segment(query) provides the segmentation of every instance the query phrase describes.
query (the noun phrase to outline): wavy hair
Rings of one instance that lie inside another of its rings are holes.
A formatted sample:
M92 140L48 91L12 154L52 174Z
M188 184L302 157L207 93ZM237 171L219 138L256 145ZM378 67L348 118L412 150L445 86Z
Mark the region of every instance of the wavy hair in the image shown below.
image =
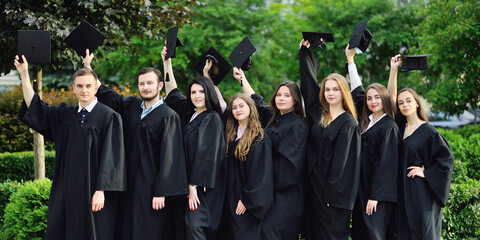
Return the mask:
M250 113L248 117L248 123L244 133L240 139L234 151L235 157L241 161L247 161L246 157L254 140L260 141L263 139L264 133L259 120L259 115L254 102L250 97L243 93L238 93L233 96L230 102L229 106L232 106L234 99L243 99L247 105L250 109ZM232 108L230 108L228 113L228 117L226 125L227 152L228 152L228 148L231 142L235 141L236 136L239 123L234 117L232 112Z
M335 73L330 73L322 82L321 87L319 95L319 99L320 103L323 108L323 113L320 120L319 125L325 127L329 125L332 120L330 110L330 106L325 97L325 85L328 80L333 80L337 82L342 95L342 103L343 109L350 113L357 121L357 115L356 111L350 91L350 89L347 80L342 75Z

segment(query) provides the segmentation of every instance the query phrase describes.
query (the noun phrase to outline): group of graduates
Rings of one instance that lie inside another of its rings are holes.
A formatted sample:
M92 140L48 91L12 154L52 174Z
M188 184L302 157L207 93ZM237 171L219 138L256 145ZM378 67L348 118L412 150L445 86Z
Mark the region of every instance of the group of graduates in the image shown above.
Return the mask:
M373 84L364 89L354 63L355 48L345 49L350 79L350 85L344 76L333 73L324 78L320 85L316 82L320 63L312 51L308 40L301 40L299 51L301 88L291 81L279 83L268 105L252 88L242 68L233 67L233 75L244 91L233 96L228 105L211 79L214 60L204 61L203 74L191 80L184 96L177 86L172 65L172 58L166 58L168 49L164 47L162 54L164 72L149 67L141 69L137 76L139 97L124 97L101 83L90 65L94 55L87 50L83 59L84 67L73 74L73 90L79 101L78 106L61 105L51 106L42 101L30 85L27 58L16 56L14 63L21 77L24 100L19 115L22 121L55 143L56 155L55 170L50 198L46 239L247 239L251 240L298 239L300 233L306 239L363 239L440 239L442 212L448 197L453 167L452 151L443 136L429 124L418 96L413 89L406 88L396 93L397 72L403 61L400 55L392 57L388 89L379 84ZM166 93L164 100L159 94L164 86ZM351 214L353 227L350 231Z

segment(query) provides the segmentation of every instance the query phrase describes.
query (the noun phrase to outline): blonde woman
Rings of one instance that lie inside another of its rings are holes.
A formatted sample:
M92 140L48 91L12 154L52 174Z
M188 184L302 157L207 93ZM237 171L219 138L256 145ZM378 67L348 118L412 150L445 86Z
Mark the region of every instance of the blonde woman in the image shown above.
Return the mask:
M308 138L307 153L307 166L306 173L308 192L306 207L306 239L348 239L350 216L358 191L360 171L360 134L356 116L356 111L347 81L343 76L335 73L330 74L322 82L320 87L317 83L316 73L321 66L309 48L311 44L303 39L300 44L299 58L301 81L301 90L304 98L307 121L310 130Z

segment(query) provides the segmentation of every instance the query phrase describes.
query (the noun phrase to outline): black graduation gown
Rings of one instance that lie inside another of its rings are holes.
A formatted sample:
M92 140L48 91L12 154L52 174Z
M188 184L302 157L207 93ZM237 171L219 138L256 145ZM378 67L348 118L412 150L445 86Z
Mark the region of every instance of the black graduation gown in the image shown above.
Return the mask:
M394 237L390 231L395 222L395 204L397 200L398 160L400 137L399 131L395 122L387 116L386 115L361 135L361 162L360 181L358 194L353 211L352 222L352 239L386 239ZM365 92L362 86L358 86L352 93L358 112L362 112L365 100ZM367 202L369 199L378 201L376 211L371 215L365 214Z
M454 161L453 153L444 137L430 124L424 123L417 128L411 135L403 139L399 159L399 195L397 207L398 222L397 233L397 239L440 239L442 227L442 212L443 208L447 202L451 184ZM425 178L418 177L412 178L407 177L409 170L407 168L411 166L420 166L424 165L425 170L424 172ZM400 123L400 132L403 133L405 125Z
M59 106L50 106L44 102L35 94L28 110L24 101L19 112L19 119L47 138L55 142L56 157L54 174L49 203L47 222L46 239L114 239L117 201L117 191L126 191L126 179L122 130L122 121L120 115L101 103L97 103L88 116L85 122L81 124L77 106L69 106L63 103ZM105 203L103 209L95 213L91 211L91 198L96 190L103 190L105 194Z
M217 236L216 239L225 240L256 240L261 239L262 220L266 217L273 202L273 175L272 164L271 143L268 135L264 134L264 138L260 141L254 140L246 157L246 161L241 161L235 157L234 151L239 141L230 142L227 160L228 164L227 183L223 223L222 236ZM241 216L235 213L239 200L241 200L247 210Z
M180 195L184 197L188 191L181 125L179 116L165 104L161 104L142 119L141 115L142 111L141 104L143 100L137 97L124 97L118 94L112 89L102 85L97 92L98 99L119 113L123 117L125 140L125 150L127 158L128 190L122 205L123 221L122 239L161 239L165 226L169 222L166 211L170 208L168 198ZM161 210L153 210L152 205L152 198L164 196L167 198L165 208ZM170 239L167 236L162 239Z
M188 180L189 184L197 186L197 195L200 201L198 208L194 211L187 210L185 214L186 234L186 239L214 239L215 233L220 224L225 195L226 173L226 166L225 159L226 147L223 128L223 123L221 117L217 112L208 110L201 113L190 121L194 109L188 109L187 99L182 94L178 88L171 91L166 99L166 103L179 113L182 119L183 129L184 144L187 160Z
M323 110L319 101L319 94L320 88L317 83L316 74L320 66L313 53L303 45L299 51L299 57L301 81L301 89L304 99L308 125L310 128L307 147L307 174L307 186L309 187L306 205L306 218L305 223L307 239L347 239L349 234L349 226L350 214L357 196L360 173L360 134L357 122L350 113L346 112L340 115L326 127L322 127L319 123Z
M263 221L261 231L262 239L297 239L303 225L304 209L304 201L303 194L304 188L302 172L304 166L308 132L306 124L301 117L291 112L280 116L272 123L265 128L265 131L271 140L272 144L273 177L274 191L274 201L267 215ZM261 113L260 118L266 120L272 115L270 107L264 102L262 97L258 93L251 96L254 100L258 109Z

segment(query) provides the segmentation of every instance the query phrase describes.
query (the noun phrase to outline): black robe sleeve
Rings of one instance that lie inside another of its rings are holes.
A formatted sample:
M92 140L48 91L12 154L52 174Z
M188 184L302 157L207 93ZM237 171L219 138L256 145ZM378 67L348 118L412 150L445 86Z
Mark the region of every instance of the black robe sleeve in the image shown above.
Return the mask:
M24 100L22 104L18 116L20 120L33 129L44 136L46 138L55 141L56 132L57 128L55 127L60 120L61 108L66 105L63 103L58 107L49 105L41 100L38 95L35 93L28 109Z
M126 188L126 173L125 162L124 145L122 121L120 116L118 113L114 113L108 121L104 130L103 137L104 142L101 151L101 161L98 169L96 190L111 191L124 191Z
M398 157L399 152L398 149L400 137L397 127L391 127L386 129L383 138L380 142L378 159L375 163L370 194L369 199L374 200L395 202L397 201Z
M217 177L217 173L224 158L226 151L226 145L223 133L223 124L219 115L211 111L201 122L198 131L198 137L190 173L189 180L190 184L204 187L213 188L215 187L215 181Z
M122 114L128 114L128 112L124 112L124 110L127 111L128 106L138 99L136 98L138 97L125 97L115 92L115 90L102 84L99 88L96 94L98 101L108 106L114 110L114 111L119 113L123 116L126 116Z
M273 114L269 104L266 103L261 95L257 93L253 94L251 96L255 103L255 105L259 114L259 119L263 128L265 128L271 119Z
M338 135L333 148L333 155L328 174L328 181L326 185L326 193L328 193L325 197L327 203L333 206L346 209L353 209L353 205L358 191L360 171L360 134L357 126L353 125L343 126Z
M353 90L351 94L356 108L357 114L358 117L359 115L359 119L363 112L363 109L365 101L365 93L366 95L364 88L361 86L359 86Z
M316 76L321 66L317 58L313 54L311 50L304 46L301 46L299 53L299 60L301 83L301 91L303 96L306 113L308 122L310 126L318 122L322 113L321 104L320 106L319 97L320 88L318 85Z
M259 219L263 219L266 215L273 201L273 175L272 166L271 141L265 133L263 140L258 142L255 140L252 144L247 155L246 166L247 173L246 180L246 184L241 194L240 199L250 213Z
M429 185L436 199L441 203L443 208L446 204L448 199L452 178L454 162L454 157L449 145L443 136L435 130L435 132L430 139L429 143L423 147L425 152L428 152L428 159L424 159L425 166L425 170L424 172L425 178Z
M190 121L190 117L193 115L194 109L189 109L187 102L187 99L178 88L174 88L176 89L171 90L165 99L165 103L171 108L181 117L182 123L186 124Z
M284 189L297 184L304 166L307 141L308 134L308 130L305 124L295 122L295 124L290 125L282 134L282 138L278 147L276 150L280 156L279 157L276 162L276 171L274 183L277 190Z
M184 194L188 191L187 186L186 169L186 165L183 147L183 142L180 118L175 114L171 114L165 117L163 125L164 129L159 129L161 137L160 152L161 156L153 156L159 159L159 171L155 177L154 192L154 196L158 197L163 196L172 196Z

